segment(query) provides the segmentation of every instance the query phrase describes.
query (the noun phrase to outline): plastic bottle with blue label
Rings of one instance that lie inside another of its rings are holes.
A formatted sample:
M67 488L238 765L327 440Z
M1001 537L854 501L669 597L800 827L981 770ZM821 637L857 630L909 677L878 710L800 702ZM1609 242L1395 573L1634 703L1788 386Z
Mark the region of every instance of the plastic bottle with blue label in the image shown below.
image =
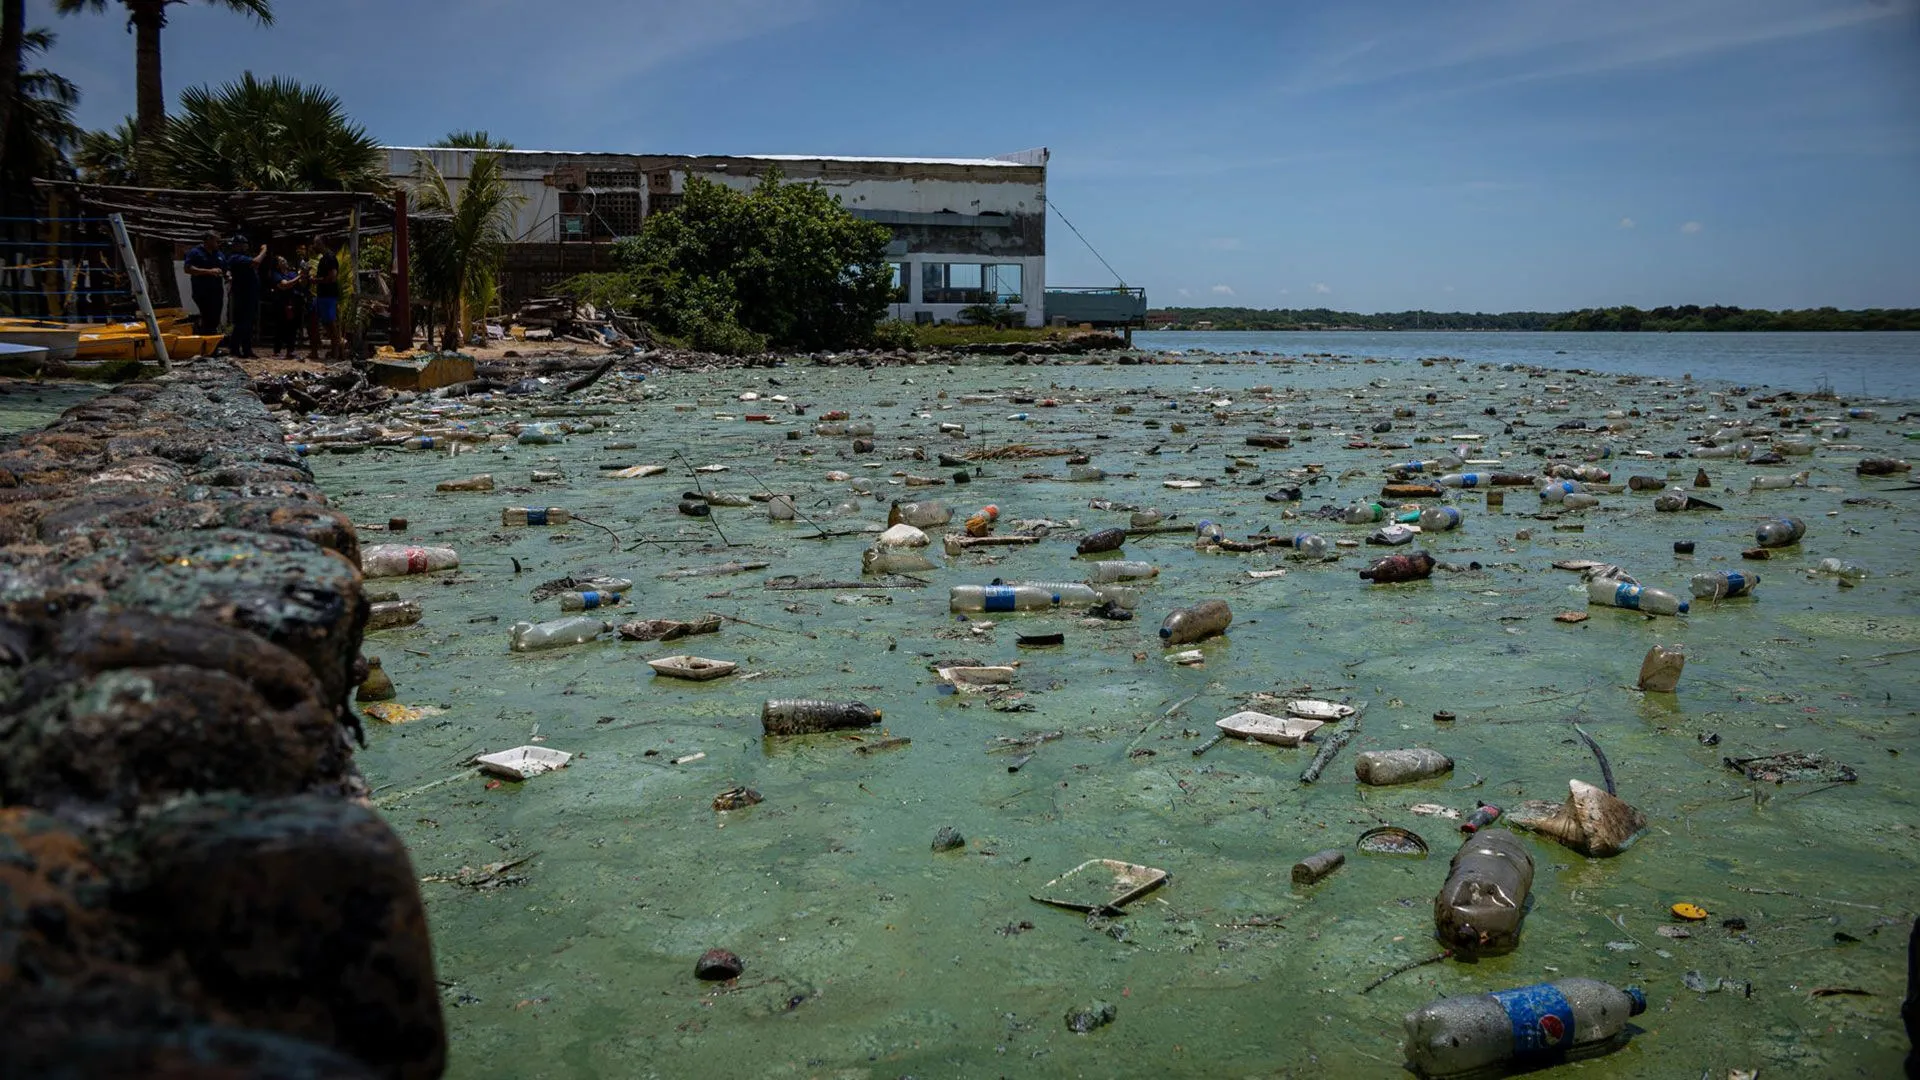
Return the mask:
M1491 474L1475 472L1468 473L1452 473L1443 475L1437 478L1436 483L1442 486L1455 488L1470 489L1486 487L1492 484Z
M1690 588L1694 598L1718 600L1752 595L1753 588L1759 584L1760 576L1749 571L1726 571L1722 570L1697 574L1690 579Z
M534 508L510 507L502 509L502 525L507 526L517 525L532 526L541 526L565 524L571 520L569 511L559 508Z
M560 606L563 611L579 611L594 610L604 607L619 605L624 600L620 592L592 590L573 591L560 594Z
M1688 613L1689 603L1673 593L1663 589L1624 582L1606 578L1596 578L1587 584L1589 603L1612 606L1657 615L1674 615Z
M1432 532L1448 531L1459 527L1462 521L1462 516L1459 508L1448 506L1432 506L1421 511L1418 516L1418 523L1423 531Z
M1806 527L1804 521L1796 517L1786 516L1762 522L1755 530L1756 542L1760 547L1769 548L1783 547L1798 543L1805 536Z
M1464 1075L1508 1062L1518 1065L1551 1061L1577 1048L1596 1049L1626 1033L1627 1021L1647 1011L1647 997L1636 985L1623 989L1596 979L1574 978L1482 994L1445 998L1406 1014L1406 1058L1421 1075L1433 1078Z
M950 588L950 610L958 612L1003 612L1037 610L1050 610L1058 605L1058 597L1051 590L1025 585L959 585Z
M1553 481L1545 485L1540 490L1540 497L1543 503L1550 504L1557 504L1563 502L1568 495L1578 493L1584 490L1582 482L1571 480Z
M1224 527L1219 524L1208 519L1203 519L1197 524L1194 545L1196 550L1204 550L1217 544L1225 535Z

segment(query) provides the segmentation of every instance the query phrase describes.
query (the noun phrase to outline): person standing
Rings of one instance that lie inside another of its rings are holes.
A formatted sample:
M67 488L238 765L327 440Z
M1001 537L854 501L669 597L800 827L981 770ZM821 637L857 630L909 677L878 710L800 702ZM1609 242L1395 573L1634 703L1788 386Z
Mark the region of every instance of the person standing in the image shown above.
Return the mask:
M289 359L297 347L300 330L306 319L305 284L304 268L295 269L283 255L275 258L275 268L270 280L270 296L269 309L273 314L274 345L276 358Z
M316 239L316 246L320 252L313 279L314 309L319 329L331 342L329 358L332 362L341 362L345 359L342 332L339 320L341 289L339 278L339 260L325 236Z
M196 327L199 334L205 336L217 336L220 332L226 270L226 261L216 233L210 230L203 235L201 243L189 249L184 259L185 270L190 280L191 293L198 317Z
M263 243L254 254L248 255L246 237L237 235L230 241L230 249L226 262L231 285L233 312L232 353L239 358L254 358L253 341L261 301L260 268L268 250Z

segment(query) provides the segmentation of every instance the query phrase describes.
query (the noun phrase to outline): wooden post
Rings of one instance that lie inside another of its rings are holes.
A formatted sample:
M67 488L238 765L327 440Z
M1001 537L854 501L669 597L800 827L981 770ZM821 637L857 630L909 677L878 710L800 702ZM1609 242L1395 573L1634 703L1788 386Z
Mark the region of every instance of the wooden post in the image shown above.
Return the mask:
M160 368L163 373L170 372L170 359L148 290L145 274L126 228L123 215L117 212L109 217L119 252L127 269L131 288L146 322Z
M349 262L352 269L350 279L351 292L347 294L351 299L355 316L353 338L351 345L351 359L364 359L366 355L365 344L365 306L361 303L360 264L360 207L356 205L350 209Z
M393 251L395 260L390 318L389 345L397 351L404 352L412 348L413 332L411 321L410 290L410 242L407 193L403 187L394 191L394 212Z

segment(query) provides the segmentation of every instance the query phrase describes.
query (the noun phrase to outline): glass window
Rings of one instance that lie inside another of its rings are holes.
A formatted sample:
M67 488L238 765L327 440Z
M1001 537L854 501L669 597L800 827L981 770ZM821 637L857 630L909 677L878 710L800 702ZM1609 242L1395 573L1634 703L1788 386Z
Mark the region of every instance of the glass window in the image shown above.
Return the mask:
M1017 303L1023 300L1022 279L1022 264L995 264L986 266L984 288L993 301L1000 303Z
M890 272L891 302L896 303L903 303L909 301L909 293L906 280L906 263L895 261L889 263Z
M980 264L968 263L923 263L922 268L922 303L935 304L971 304L984 302L987 295L985 284L985 273L988 268Z

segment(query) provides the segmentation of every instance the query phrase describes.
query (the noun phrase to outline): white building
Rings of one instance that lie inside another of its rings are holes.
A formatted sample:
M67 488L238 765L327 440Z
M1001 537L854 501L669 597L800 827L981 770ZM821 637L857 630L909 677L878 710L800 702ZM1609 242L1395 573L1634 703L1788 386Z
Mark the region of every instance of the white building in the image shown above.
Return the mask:
M966 306L987 302L1009 303L1031 327L1045 325L1046 149L1037 149L994 158L942 159L766 155L702 156L502 151L507 178L525 198L514 227L516 239L503 276L503 299L510 303L545 292L572 274L609 267L609 243L638 232L647 215L673 207L690 177L698 176L744 190L756 184L770 166L778 166L788 180L820 182L854 214L889 226L895 237L889 249L899 293L891 315L907 321L955 321ZM388 147L390 173L397 183L413 175L419 155L428 155L449 182L464 181L475 151Z

